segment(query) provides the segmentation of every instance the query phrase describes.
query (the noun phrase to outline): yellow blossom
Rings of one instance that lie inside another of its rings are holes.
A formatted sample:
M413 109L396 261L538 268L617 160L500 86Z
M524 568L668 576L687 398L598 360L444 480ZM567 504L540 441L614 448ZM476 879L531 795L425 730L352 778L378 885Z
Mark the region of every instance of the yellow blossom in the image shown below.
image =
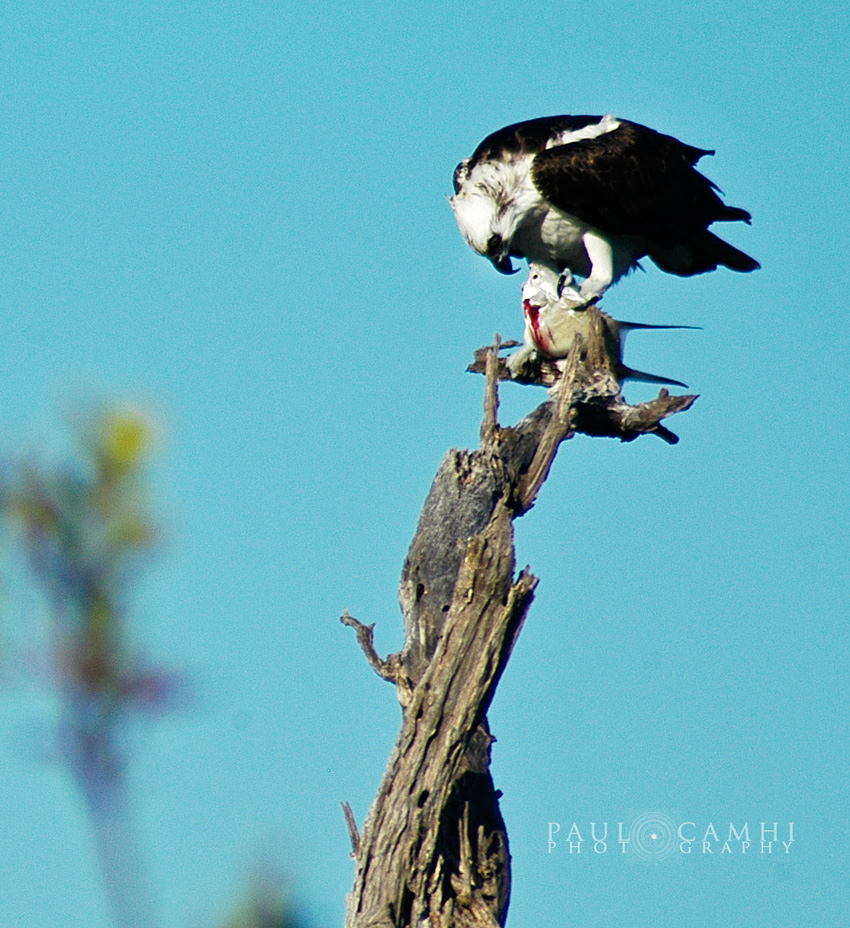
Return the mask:
M112 473L125 474L132 472L138 466L151 443L151 430L149 424L142 415L131 410L110 410L103 413L98 424L98 450L105 468Z

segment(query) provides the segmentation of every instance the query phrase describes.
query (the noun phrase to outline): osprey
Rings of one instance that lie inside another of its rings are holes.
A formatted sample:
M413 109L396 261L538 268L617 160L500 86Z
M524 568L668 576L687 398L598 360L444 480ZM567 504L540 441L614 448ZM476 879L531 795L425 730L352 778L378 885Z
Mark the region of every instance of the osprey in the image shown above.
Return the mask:
M584 278L578 290L570 285L562 290L577 302L586 303L599 298L611 284L638 265L638 260L646 255L665 272L687 277L724 266L744 273L760 267L759 263L707 230L714 221L751 221L748 211L723 204L715 185L693 167L703 156L714 152L690 146L636 123L607 116L562 116L535 119L511 125L490 135L455 169L452 205L461 233L474 251L488 258L501 273L514 273L510 257L524 257L559 274L565 270Z

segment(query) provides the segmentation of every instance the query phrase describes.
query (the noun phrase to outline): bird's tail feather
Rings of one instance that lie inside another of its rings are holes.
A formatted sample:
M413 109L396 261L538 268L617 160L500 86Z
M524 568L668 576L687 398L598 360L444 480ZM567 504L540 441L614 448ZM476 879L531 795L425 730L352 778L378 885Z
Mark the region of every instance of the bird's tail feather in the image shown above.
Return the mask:
M664 271L679 276L691 276L714 270L720 265L739 272L749 272L760 268L760 264L753 258L706 230L684 244L667 249L654 248L649 254L654 263Z
M731 221L742 221L750 225L752 217L749 212L741 208L728 206L724 205L724 213L713 220L722 222Z
M760 264L754 259L713 234L706 231L705 236L711 240L711 248L717 265L722 265L732 270L740 272L750 272L760 268Z

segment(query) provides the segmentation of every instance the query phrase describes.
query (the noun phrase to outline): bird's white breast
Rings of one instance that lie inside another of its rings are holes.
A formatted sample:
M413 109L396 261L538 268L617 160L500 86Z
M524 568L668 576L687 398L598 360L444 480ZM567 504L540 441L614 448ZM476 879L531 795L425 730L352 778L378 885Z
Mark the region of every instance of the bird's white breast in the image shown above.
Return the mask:
M590 264L582 240L582 235L586 228L578 219L547 205L541 200L541 208L527 213L512 237L512 246L527 257L530 262L536 262L558 271L568 266L577 275L588 276Z

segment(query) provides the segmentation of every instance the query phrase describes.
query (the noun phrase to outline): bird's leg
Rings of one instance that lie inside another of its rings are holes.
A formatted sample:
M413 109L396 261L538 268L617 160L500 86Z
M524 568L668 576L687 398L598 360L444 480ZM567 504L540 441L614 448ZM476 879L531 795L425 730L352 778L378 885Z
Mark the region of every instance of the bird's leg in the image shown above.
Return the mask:
M582 236L582 241L591 264L591 273L583 282L580 289L581 296L589 305L599 299L605 291L612 283L614 278L613 251L610 243L595 232L587 231Z
M557 295L558 299L565 299L571 302L579 303L583 303L584 299L579 290L575 285L573 274L569 268L565 268L559 276L557 286Z

